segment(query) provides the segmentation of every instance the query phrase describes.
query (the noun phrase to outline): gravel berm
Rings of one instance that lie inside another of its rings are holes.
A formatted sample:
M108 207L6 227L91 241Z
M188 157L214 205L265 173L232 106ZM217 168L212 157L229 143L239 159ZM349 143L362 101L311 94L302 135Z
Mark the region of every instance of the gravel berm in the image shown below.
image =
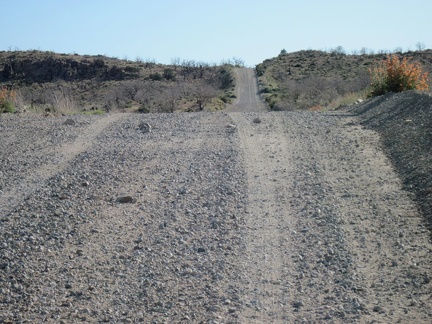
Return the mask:
M233 109L218 113L160 114L108 114L104 116L45 117L28 115L1 115L0 124L0 323L238 323L430 323L432 319L431 283L432 247L424 218L419 211L414 194L404 189L404 184L387 156L378 133L363 126L368 104L331 113L293 112L267 112L255 94L256 80L251 77L239 87L251 86L246 104L241 94Z
M351 107L349 111L356 114L361 125L376 131L380 134L382 143L385 151L392 161L403 182L403 188L415 194L417 204L428 223L429 227L432 228L432 95L413 91L407 91L402 93L392 93L371 99L361 105Z

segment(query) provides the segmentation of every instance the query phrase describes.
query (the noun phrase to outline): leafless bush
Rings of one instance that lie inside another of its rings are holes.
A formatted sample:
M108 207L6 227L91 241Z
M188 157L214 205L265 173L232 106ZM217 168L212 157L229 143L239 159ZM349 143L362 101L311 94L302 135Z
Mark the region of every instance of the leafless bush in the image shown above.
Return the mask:
M178 70L177 69L181 64L181 59L178 57L174 57L176 58L172 58L171 61L171 65L173 66L174 70Z
M201 84L196 84L192 86L192 95L195 100L197 109L200 111L204 110L205 106L215 97L218 95L219 91L215 87L210 84L204 83L199 83Z
M245 63L243 59L235 57L232 58L228 59L226 59L222 60L220 66L228 65L236 67L244 67L245 65Z
M26 103L24 94L22 90L20 88L16 93L15 103L15 107L19 110L25 109L27 105Z
M145 81L141 80L137 79L139 80L135 80L127 81L121 84L120 89L120 93L129 100L133 101L136 100L137 94L141 92L145 87Z
M160 112L166 112L173 113L178 107L178 101L180 100L181 96L181 92L182 90L179 83L176 83L165 89L164 90L161 94L160 99Z
M52 92L51 91L50 98L50 102L49 102L53 108L54 111L60 113L68 113L72 112L76 110L75 100L73 99L73 95L71 89L67 87L60 87Z
M346 94L360 91L366 88L369 82L369 76L365 73L361 73L356 78L345 80L339 76L329 77L315 76L311 76L299 81L290 80L283 83L279 86L283 89L282 95L282 99L272 103L272 110L291 110L295 108L300 109L305 109L314 106L326 106L337 98ZM270 95L268 101L274 100Z
M130 81L126 81L121 84L113 84L107 92L105 99L105 109L109 110L116 109L122 109L126 108L132 104L139 107L137 111L145 113L157 113L161 112L166 113L172 113L177 109L180 98L191 95L191 88L189 83L183 82L172 82L168 83L164 82L159 82L148 80L132 80Z
M329 52L333 55L346 55L346 53L345 49L341 46L337 46L337 47L330 49Z
M64 83L65 84L44 84L40 85L36 84L29 86L21 87L18 92L17 101L17 107L22 108L29 107L36 111L45 110L60 113L70 113L76 111L77 107L76 100L76 93L68 84Z

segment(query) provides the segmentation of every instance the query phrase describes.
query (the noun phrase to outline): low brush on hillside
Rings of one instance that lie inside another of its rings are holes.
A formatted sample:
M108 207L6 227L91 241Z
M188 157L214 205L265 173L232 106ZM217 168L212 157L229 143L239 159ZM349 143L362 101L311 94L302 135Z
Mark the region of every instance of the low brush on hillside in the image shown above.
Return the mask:
M273 110L292 110L307 109L318 110L328 107L334 108L338 104L344 105L353 103L359 98L363 99L367 97L370 83L369 69L378 61L384 61L388 58L386 53L374 54L369 54L365 52L348 55L342 50L334 50L329 52L313 50L308 50L291 53L283 51L276 57L266 60L255 67L259 79L260 91L264 99ZM432 72L432 49L412 52L397 52L398 57L405 58L411 58L415 62L423 67L425 72Z
M221 109L230 99L235 86L232 71L234 66L243 64L240 59L230 60L219 65L191 60L174 59L170 65L157 64L154 60L138 58L134 61L112 58L101 55L94 56L36 51L2 51L0 55L0 88L13 89L16 95L13 101L13 108L4 111L10 112L15 110L22 111L61 113L67 114L81 112L121 110L145 112L164 112L210 110Z

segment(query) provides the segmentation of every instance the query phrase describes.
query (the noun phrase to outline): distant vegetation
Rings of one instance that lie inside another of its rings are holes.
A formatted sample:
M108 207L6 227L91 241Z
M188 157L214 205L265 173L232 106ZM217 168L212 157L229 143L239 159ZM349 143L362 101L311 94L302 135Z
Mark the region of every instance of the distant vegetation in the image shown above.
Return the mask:
M0 53L0 112L25 111L66 114L80 112L100 113L104 111L121 110L143 112L166 112L212 110L222 109L232 100L235 81L233 74L233 66L243 66L243 60L236 58L225 61L219 65L189 60L173 59L170 65L157 64L154 60L138 58L134 61L117 59L100 55L96 56L34 51L5 51Z
M273 110L286 110L309 109L315 110L332 109L345 105L354 103L357 99L363 99L372 94L375 95L379 93L373 90L377 85L371 81L378 75L373 74L371 79L370 71L379 71L374 69L386 63L388 53L384 51L376 54L364 48L351 54L347 54L341 46L327 51L308 50L290 53L284 50L275 58L269 59L256 66L256 71L258 76L260 92L265 100ZM407 89L425 90L429 84L427 75L423 73L422 67L426 73L432 71L432 50L424 50L423 46L416 51L403 53L400 49L392 56L401 59L401 65L408 64L407 58L412 58L414 66L424 78L415 83L416 87L408 87ZM390 87L380 90L385 91L396 91Z
M173 58L170 65L157 64L154 59L123 60L100 55L95 56L34 51L6 51L0 52L0 113L19 111L67 114L81 112L97 114L115 110L148 113L152 112L207 111L221 110L235 98L233 68L245 66L243 60L236 57L218 64ZM410 89L427 90L430 85L428 75L432 70L432 50L425 50L423 43L417 43L417 51L405 52L398 48L391 56L385 51L374 53L364 48L349 54L340 46L328 51L306 50L292 53L282 50L278 56L256 65L260 93L272 110L287 110L308 109L312 110L331 109L350 104L372 95L379 95L389 91L401 91Z

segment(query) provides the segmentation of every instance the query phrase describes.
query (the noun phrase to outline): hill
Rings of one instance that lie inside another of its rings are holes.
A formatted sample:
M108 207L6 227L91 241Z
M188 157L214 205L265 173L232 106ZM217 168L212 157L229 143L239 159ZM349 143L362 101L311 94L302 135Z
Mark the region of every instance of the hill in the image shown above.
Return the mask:
M190 60L177 60L171 65L156 64L153 60L123 60L100 55L95 56L36 51L2 51L0 55L0 86L16 89L18 108L36 111L66 112L71 111L127 109L148 112L172 112L178 110L203 110L206 105L208 109L219 109L224 107L224 103L229 100L234 84L231 65L218 66Z
M291 53L282 52L277 57L266 60L262 63L257 65L256 69L259 80L260 92L273 110L319 109L332 103L338 105L345 103L340 98L353 93L352 101L365 96L364 91L369 83L368 69L376 61L386 59L386 54L372 54L348 55L341 51L328 52L313 50L307 50ZM397 53L400 57L410 57L415 61L419 61L426 71L432 72L432 50Z

